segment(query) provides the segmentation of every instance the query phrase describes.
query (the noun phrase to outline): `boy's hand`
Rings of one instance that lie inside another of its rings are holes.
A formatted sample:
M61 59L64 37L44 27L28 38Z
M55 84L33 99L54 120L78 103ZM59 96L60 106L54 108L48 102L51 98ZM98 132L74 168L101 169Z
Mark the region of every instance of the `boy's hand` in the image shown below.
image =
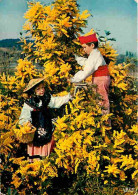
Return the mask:
M72 97L73 100L74 96L74 88L73 88L71 89L70 90L70 94Z
M71 83L70 78L67 78L67 82L70 83Z

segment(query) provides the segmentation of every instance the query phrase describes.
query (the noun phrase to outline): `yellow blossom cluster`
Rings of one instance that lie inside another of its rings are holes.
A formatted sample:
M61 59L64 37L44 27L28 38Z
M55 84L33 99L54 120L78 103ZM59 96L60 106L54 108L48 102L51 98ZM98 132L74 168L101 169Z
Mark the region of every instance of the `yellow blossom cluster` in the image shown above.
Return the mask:
M1 163L1 171L2 177L3 179L3 174L8 173L8 175L13 173L14 171L13 164L9 162L11 157L15 157L16 150L19 145L15 140L15 138L13 130L13 126L18 119L20 111L19 102L18 100L13 97L9 97L7 93L6 95L0 95L0 132L1 136L0 143ZM3 189L5 189L5 186L2 182L1 187ZM9 181L9 178L8 179Z
M88 174L95 174L95 172L99 170L99 166L98 162L100 159L98 153L101 153L101 149L106 148L107 146L101 136L101 141L95 137L96 127L97 127L100 134L104 135L106 131L110 131L111 128L104 124L108 119L111 115L104 116L100 115L101 121L96 122L96 118L98 118L101 113L96 105L96 102L91 96L89 91L88 96L90 99L85 100L85 94L81 92L79 95L79 92L74 100L69 104L70 106L69 111L66 107L66 114L62 118L58 118L55 124L56 128L54 134L55 140L57 141L55 150L58 156L56 160L56 164L60 167L64 166L65 169L74 173L77 173L80 164L85 163L85 168ZM94 150L93 152L89 152L90 148ZM88 105L92 108L87 110ZM97 145L93 146L93 144L94 143ZM94 90L93 92L93 98L94 96Z
M129 65L130 64L124 64L126 63L120 64L119 64L116 66L114 62L111 62L109 66L109 70L111 75L114 79L112 82L112 85L120 89L121 90L127 90L129 87L129 83L127 79L126 79L128 75L127 73Z
M19 101L17 99L8 97L3 95L0 95L0 127L1 131L3 129L9 129L11 128L11 124L15 119L16 121L19 115L19 109L17 107Z
M111 111L115 116L115 121L113 121L113 126L114 124L115 128L120 129L120 130L125 128L125 131L132 127L136 122L137 120L137 106L136 104L137 96L134 85L135 81L133 77L129 74L129 70L130 64L126 64L126 63L116 65L115 62L110 62L109 66L109 70L112 78L111 87L112 85L110 94L111 98Z
M51 164L46 158L45 160L35 161L32 163L28 163L28 161L24 160L20 162L20 168L13 174L12 179L13 179L12 183L15 187L16 189L20 189L20 185L24 185L24 187L20 192L23 194L30 193L30 192L34 187L35 192L40 192L41 190L45 190L49 186L49 182L45 183L46 180L48 181L49 178L57 177L57 171L56 167ZM42 187L45 184L45 185L42 189Z
M78 67L73 66L76 64L75 59L72 55L72 53L75 49L78 53L77 47L78 43L77 38L80 32L80 28L86 26L86 20L90 15L87 10L83 11L81 15L76 0L72 1L73 0L66 0L64 1L56 0L52 5L46 6L41 5L40 2L34 3L29 3L28 7L29 7L28 11L26 12L24 16L27 20L23 28L24 28L34 41L29 43L24 39L23 51L26 55L26 57L33 60L35 55L35 62L43 65L45 70L44 73L47 79L47 82L51 85L59 85L63 86L71 71L73 68L74 70Z
M18 64L16 68L15 75L13 76L2 74L1 77L1 83L2 83L4 88L8 91L8 93L21 93L25 87L26 83L27 83L31 80L30 79L37 77L42 77L42 74L39 72L37 70L34 65L33 65L31 61L26 60L28 59L21 60L23 59L19 59L18 62Z
M37 70L35 67L32 63L33 62L26 60L28 59L21 60L23 59L19 59L18 62L18 66L16 67L17 71L15 73L16 78L22 80L20 81L21 85L20 87L22 87L26 80L28 81L34 77L38 77L37 76L39 77L39 73L38 75Z
M2 74L0 80L1 78L1 82L4 86L4 87L7 91L12 90L12 91L16 91L16 86L17 80L15 76L5 75L3 72L3 76Z
M117 52L110 44L110 42L108 42L100 44L99 49L102 55L109 59L113 61L117 59L115 58L119 55L115 52Z
M121 181L125 181L129 177L125 172L133 167L135 171L132 174L132 179L136 178L137 171L136 162L136 156L133 158L131 154L127 155L123 155L126 151L126 144L129 148L129 152L134 151L137 153L137 142L135 138L131 138L131 135L126 131L122 129L120 132L114 130L112 134L112 128L108 125L107 121L113 114L101 115L99 116L98 110L96 106L96 98L94 101L94 92L90 92L90 88L88 94L89 99L84 99L87 97L82 93L78 93L74 100L69 105L69 109L66 108L66 114L62 118L58 118L56 122L56 128L54 134L56 142L56 146L55 151L58 156L56 160L56 164L60 167L64 167L67 172L78 173L84 169L87 172L88 176L93 175L97 177L100 175L106 185L110 181L111 176L114 184L115 178L119 178ZM135 133L136 126L134 124L132 128L128 130ZM104 162L108 163L109 165L102 168ZM92 107L89 110L89 104ZM89 95L93 93L93 96Z
M7 96L1 95L0 96L0 120L1 138L0 145L1 145L0 149L1 153L9 154L7 153L13 148L13 144L15 140L13 130L12 132L13 126L13 125L18 119L18 117L20 113L20 107L18 106L19 100L15 99L16 98L11 98L6 95Z

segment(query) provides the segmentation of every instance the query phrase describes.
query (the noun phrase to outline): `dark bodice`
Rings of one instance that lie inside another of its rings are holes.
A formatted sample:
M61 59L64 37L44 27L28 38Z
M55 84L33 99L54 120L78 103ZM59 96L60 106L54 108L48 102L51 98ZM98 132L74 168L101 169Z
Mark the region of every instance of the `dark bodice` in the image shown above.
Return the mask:
M32 112L31 110L32 125L36 127L37 130L36 130L33 142L34 147L35 146L42 146L46 144L51 141L52 135L52 122L50 112L48 106L49 101L50 103L50 94L46 94L42 97L37 97L39 96L32 97L27 101L25 102L34 109L33 110ZM42 105L40 107L39 104L41 101L42 103Z

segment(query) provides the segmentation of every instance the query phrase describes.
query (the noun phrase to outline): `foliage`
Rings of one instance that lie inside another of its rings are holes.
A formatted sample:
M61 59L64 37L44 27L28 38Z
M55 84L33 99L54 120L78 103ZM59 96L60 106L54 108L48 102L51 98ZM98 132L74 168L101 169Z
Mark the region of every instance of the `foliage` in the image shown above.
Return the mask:
M99 49L107 60L112 80L110 92L111 108L111 114L103 115L101 111L103 109L98 103L101 99L100 95L95 92L95 86L87 85L87 89L78 92L65 108L65 112L59 116L55 124L54 138L56 142L54 152L48 157L40 161L36 161L29 163L26 159L26 145L19 143L15 136L14 132L19 132L15 127L18 121L23 101L21 94L27 82L33 78L44 76L50 91L55 95L59 94L64 95L69 90L73 91L74 87L67 83L67 79L79 69L73 54L81 54L81 49L77 37L83 32L81 28L86 27L87 22L87 18L90 14L85 10L80 14L79 8L76 0L55 0L54 3L48 6L44 6L39 3L29 3L29 8L25 15L26 21L24 28L32 42L27 42L26 38L22 38L23 44L23 52L26 58L18 60L18 65L13 76L2 74L0 78L0 82L3 87L0 104L1 149L2 163L2 192L7 194L7 191L15 193L24 194L101 194L103 193L108 194L122 193L121 187L131 187L135 188L137 181L138 166L137 159L138 148L137 145L136 104L136 91L134 78L130 76L128 72L131 63L116 64L116 52L110 44L111 38L108 38L111 32L105 31L106 36L100 37L102 40L99 45ZM40 64L44 68L38 72L35 65ZM108 120L111 119L111 127ZM26 127L21 130L25 131Z
M114 106L114 110L112 118L113 120L113 127L119 127L115 130L108 125L108 119L112 114L106 115L101 116L101 109L97 105L96 99L94 96L94 92L89 91L88 95L89 99L82 99L85 98L81 95L76 97L70 105L70 114L67 110L65 115L57 120L56 128L55 132L56 146L55 150L58 156L56 162L59 167L64 167L68 173L68 171L79 174L79 172L83 172L87 173L87 177L100 178L101 182L105 184L109 183L117 185L121 184L123 185L125 180L129 183L130 179L130 175L129 169L134 171L131 179L134 179L134 177L137 172L137 162L136 158L137 154L137 134L136 117L135 119L136 110L132 113L126 113L125 116L129 115L131 123L127 122L128 118L125 118L120 124L118 120L121 116L121 112L117 111L120 116L115 115L117 110Z
M67 88L67 79L69 76L69 74L73 74L77 66L72 53L78 53L80 47L78 41L76 40L78 36L82 31L81 28L86 26L86 18L90 15L87 10L80 14L76 0L68 0L70 1L62 0L56 0L54 3L48 6L42 6L39 2L35 4L36 3L29 3L29 10L26 12L25 17L27 20L23 28L28 31L27 35L31 37L34 41L34 43L27 44L26 40L24 40L23 51L26 55L26 57L44 66L44 74L49 85L56 93L63 90L63 89Z
M47 194L46 191L47 189L50 185L50 181L53 177L57 177L57 170L55 166L50 163L51 162L47 160L49 159L46 159L42 161L36 161L32 163L28 163L28 161L23 161L20 163L20 167L13 175L13 183L16 189L17 189L23 194L32 194L30 193L37 194Z

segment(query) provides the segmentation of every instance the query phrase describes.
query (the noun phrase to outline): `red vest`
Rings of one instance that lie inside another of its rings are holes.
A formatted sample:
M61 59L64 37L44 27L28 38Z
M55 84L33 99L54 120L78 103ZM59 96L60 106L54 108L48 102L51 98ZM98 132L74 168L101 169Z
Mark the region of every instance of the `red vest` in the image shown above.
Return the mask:
M98 69L91 75L94 77L108 76L111 75L109 73L108 66L106 65L105 65L98 67Z

